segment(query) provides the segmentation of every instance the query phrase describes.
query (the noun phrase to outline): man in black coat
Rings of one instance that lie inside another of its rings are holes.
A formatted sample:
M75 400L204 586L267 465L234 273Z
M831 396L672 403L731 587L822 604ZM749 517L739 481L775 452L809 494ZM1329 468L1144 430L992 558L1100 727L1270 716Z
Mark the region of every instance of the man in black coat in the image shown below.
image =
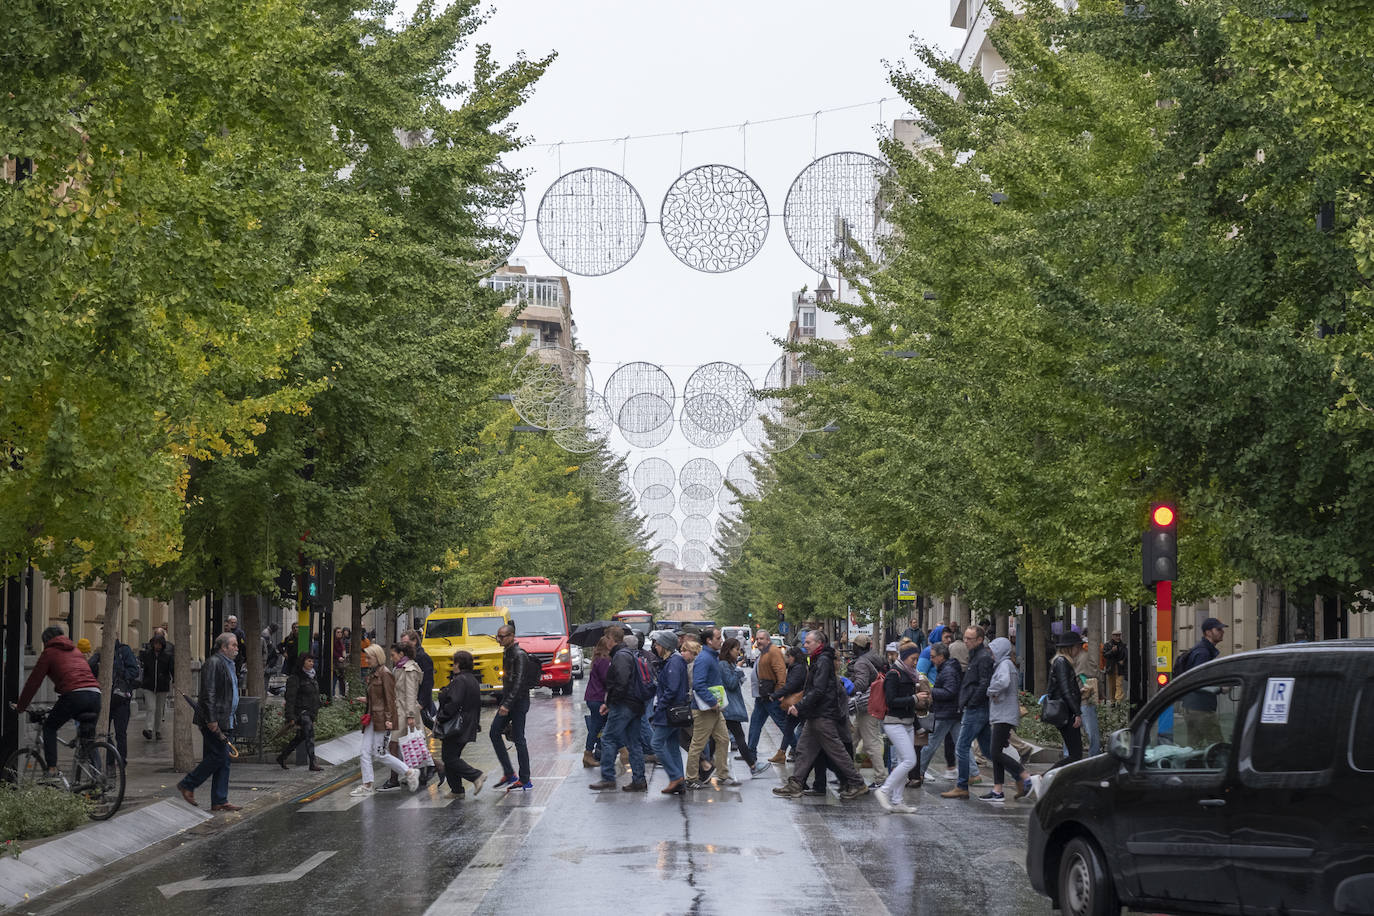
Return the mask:
M315 658L308 655L300 659L296 670L287 681L284 716L286 726L297 724L297 732L275 760L284 769L288 769L286 759L300 744L305 743L310 770L319 772L323 769L316 763L314 736L314 725L320 705L320 689L316 675Z
M238 640L233 632L224 632L216 638L215 651L205 662L201 669L201 681L194 722L201 729L203 752L202 761L176 785L184 799L195 806L194 789L211 778L211 811L238 811L241 807L228 802L230 756L228 750L228 735L233 730L238 701L238 686L237 670Z
M969 662L964 672L959 697L961 719L956 746L957 782L955 787L941 795L946 798L968 798L970 779L972 775L972 743L977 740L985 757L992 757L989 698L987 692L995 666L992 651L984 644L985 630L980 626L972 626L965 629L963 639L969 653Z
M796 763L787 782L772 791L780 797L797 798L803 794L801 776L809 773L822 752L828 757L843 785L839 796L847 801L868 793L868 788L841 740L840 727L848 728L847 703L840 703L843 692L835 666L835 653L823 631L817 629L808 631L803 645L810 661L802 697L787 713L806 720L798 745Z

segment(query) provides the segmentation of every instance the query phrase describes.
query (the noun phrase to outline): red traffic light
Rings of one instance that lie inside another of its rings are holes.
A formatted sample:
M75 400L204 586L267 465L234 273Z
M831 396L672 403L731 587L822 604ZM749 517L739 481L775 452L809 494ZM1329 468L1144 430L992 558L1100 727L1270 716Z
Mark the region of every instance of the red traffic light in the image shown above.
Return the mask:
M1173 524L1175 520L1175 513L1172 507L1165 505L1159 505L1154 508L1152 515L1152 519L1154 524L1160 527L1167 527Z
M1157 685L1162 688L1169 682L1170 676L1168 673L1160 672L1156 676Z
M776 609L779 611L784 611L784 603L779 601L776 605Z

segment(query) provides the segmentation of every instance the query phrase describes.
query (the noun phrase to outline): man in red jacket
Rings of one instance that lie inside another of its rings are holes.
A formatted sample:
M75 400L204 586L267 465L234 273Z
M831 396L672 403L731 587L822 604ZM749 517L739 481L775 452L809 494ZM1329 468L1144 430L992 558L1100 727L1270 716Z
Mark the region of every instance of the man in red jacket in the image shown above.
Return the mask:
M41 633L44 647L14 707L19 713L24 711L46 676L52 678L58 699L44 721L43 736L47 771L51 776L57 772L57 732L65 723L88 713L93 717L98 717L101 705L101 694L98 682L89 665L60 626L50 626Z

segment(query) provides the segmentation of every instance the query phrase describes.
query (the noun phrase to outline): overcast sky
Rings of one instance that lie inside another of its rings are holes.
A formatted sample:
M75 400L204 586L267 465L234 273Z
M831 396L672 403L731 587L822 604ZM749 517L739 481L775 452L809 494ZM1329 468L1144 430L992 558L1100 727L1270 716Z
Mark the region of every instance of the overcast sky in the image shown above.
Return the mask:
M507 62L522 50L532 58L557 50L559 56L516 119L522 133L539 145L511 157L506 165L530 171L525 193L529 221L513 258L534 274L564 273L543 253L533 221L544 191L562 173L593 165L622 173L639 192L651 223L636 258L616 273L593 278L570 275L574 319L599 387L619 363L645 360L667 367L680 391L693 366L716 360L738 363L759 382L779 352L771 338L784 335L790 316L790 293L820 279L794 255L782 227L783 203L792 180L817 155L850 150L876 154L879 126L909 112L888 82L886 62L912 61L912 35L954 53L964 33L949 26L949 0L697 0L683 4L647 0L507 0L488 6L492 15L475 40L491 44L496 59ZM763 190L773 216L764 248L750 264L730 273L710 275L693 271L670 255L656 225L664 193L682 171L711 162L743 168ZM677 436L655 451L677 466L698 452ZM581 144L578 140L672 133L674 137ZM711 453L722 466L745 445L741 439ZM857 109L811 117L811 112L870 102ZM752 121L750 128L676 134ZM768 124L756 122L803 113L800 119ZM612 445L627 450L617 435Z

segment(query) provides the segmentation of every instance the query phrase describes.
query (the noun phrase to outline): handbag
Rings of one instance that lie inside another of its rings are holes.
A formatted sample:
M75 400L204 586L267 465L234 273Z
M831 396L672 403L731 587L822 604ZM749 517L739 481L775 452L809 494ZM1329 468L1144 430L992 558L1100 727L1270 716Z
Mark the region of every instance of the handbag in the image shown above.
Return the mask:
M432 736L437 739L442 740L455 736L463 731L462 714L449 718L435 719L431 732Z
M398 742L401 760L409 767L418 768L433 766L434 762L427 745L423 731L413 728Z
M917 715L915 723L917 728L928 733L934 732L936 725L934 714L926 714L924 715Z
M360 729L365 729L371 724L371 713L364 713L359 721Z
M1067 706L1064 701L1058 698L1047 697L1042 703L1040 717L1043 722L1052 726L1059 727L1067 726L1072 720Z
M666 712L666 718L669 726L678 727L686 727L692 725L692 709L690 705L682 705L678 706L669 706Z
M798 691L791 694L784 696L780 702L780 709L785 713L791 707L799 703L805 691Z

